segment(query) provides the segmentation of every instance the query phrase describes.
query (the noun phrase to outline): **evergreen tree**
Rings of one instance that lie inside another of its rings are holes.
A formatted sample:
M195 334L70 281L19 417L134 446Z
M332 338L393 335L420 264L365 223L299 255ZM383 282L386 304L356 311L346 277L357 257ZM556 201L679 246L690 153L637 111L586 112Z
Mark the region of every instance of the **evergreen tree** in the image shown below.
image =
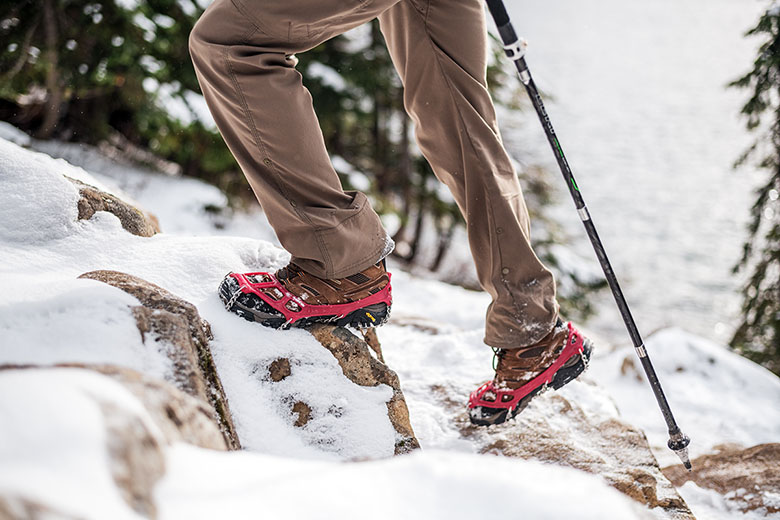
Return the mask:
M40 138L54 138L94 144L104 141L136 145L181 165L184 172L218 183L225 172L240 176L236 165L217 133L204 127L188 107L190 98L199 88L188 54L187 42L190 31L203 9L190 0L22 0L0 3L0 119L8 121ZM169 113L173 103L182 108L176 118ZM182 122L182 111L188 113Z
M752 70L730 85L751 90L751 96L742 109L748 130L762 132L759 138L738 161L738 165L752 159L769 174L767 180L757 191L757 198L751 209L751 220L748 239L744 246L741 259L734 271L748 270L750 275L743 289L743 314L742 321L731 341L731 345L744 355L780 375L780 199L778 195L780 191L780 6L774 6L762 15L757 25L745 35L760 36L763 40Z

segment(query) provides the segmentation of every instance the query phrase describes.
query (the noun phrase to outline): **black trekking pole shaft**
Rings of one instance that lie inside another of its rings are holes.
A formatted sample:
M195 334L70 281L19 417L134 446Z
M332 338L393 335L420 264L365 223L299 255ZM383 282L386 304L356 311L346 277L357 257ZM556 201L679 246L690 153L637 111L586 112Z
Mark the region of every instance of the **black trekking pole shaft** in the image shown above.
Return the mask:
M557 137L526 63L524 56L524 47L514 30L502 0L486 0L490 12L494 20L508 57L513 60L520 79L526 90L538 115L577 210L603 271L616 303L648 379L667 425L670 437L667 445L681 458L686 468L691 469L687 454L687 446L690 441L681 431L675 420L627 303L605 251Z

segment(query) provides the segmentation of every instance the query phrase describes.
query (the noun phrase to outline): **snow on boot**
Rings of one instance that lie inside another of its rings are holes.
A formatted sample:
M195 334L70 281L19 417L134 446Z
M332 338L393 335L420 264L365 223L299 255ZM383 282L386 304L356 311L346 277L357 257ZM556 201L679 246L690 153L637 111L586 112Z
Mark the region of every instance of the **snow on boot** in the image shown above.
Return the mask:
M292 326L301 327L314 323L330 323L340 326L349 325L360 328L380 326L388 320L392 301L390 277L383 261L356 274L340 279L322 279L307 273L292 263L273 274L265 272L243 273L228 273L219 287L219 295L227 309L250 321L257 322L269 327L284 329Z
M470 395L468 407L470 420L474 424L484 426L502 423L508 419L513 418L526 407L532 398L550 387L557 390L577 377L585 370L592 351L592 343L574 328L571 323L565 324L559 319L553 330L539 342L531 346L514 349L495 349L497 363L495 367L496 373L494 379L483 384Z

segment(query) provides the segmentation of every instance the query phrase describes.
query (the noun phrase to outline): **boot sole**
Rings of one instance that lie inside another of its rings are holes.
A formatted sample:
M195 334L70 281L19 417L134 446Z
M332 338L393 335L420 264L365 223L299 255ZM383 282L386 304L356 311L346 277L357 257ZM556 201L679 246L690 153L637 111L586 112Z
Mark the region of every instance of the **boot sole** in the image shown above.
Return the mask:
M235 293L240 290L238 282L232 277L227 276L219 286L219 297L228 310L251 322L255 322L267 327L279 330L283 330L291 328L303 328L315 324L328 324L341 327L350 326L363 329L377 327L386 323L389 318L390 310L385 303L374 304L355 310L342 317L336 315L308 317L289 323L285 317L255 294L249 293L242 293L234 298Z
M577 356L577 362L568 367L564 366L557 371L549 384L538 387L522 399L514 409L481 407L472 409L469 414L469 418L472 424L479 426L489 426L503 423L510 419L514 419L518 414L526 408L533 398L549 389L558 390L581 375L587 368L592 353L593 345L589 339L585 338L583 342L583 352ZM496 413L485 416L484 410L495 410Z

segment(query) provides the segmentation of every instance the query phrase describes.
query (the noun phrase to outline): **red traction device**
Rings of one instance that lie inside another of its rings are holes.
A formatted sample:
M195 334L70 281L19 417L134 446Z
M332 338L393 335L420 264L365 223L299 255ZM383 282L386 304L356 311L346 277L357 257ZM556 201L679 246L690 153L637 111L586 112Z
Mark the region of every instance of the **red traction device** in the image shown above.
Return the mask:
M516 389L499 389L492 380L483 384L470 394L468 407L472 409L478 407L483 407L495 409L499 408L512 410L520 404L523 399L540 389L545 384L558 388L567 382L568 377L563 378L563 374L556 375L563 366L574 356L583 354L585 347L585 341L582 335L568 322L569 332L566 344L558 357L552 365L539 375L524 385ZM489 401L484 399L486 392L495 395L495 400Z
M392 303L391 283L389 283L380 291L358 301L341 304L326 305L322 304L308 304L301 298L291 293L276 279L275 275L265 272L258 272L254 273L229 273L238 282L241 292L245 294L254 294L286 318L286 325L291 325L303 319L327 316L334 316L334 321L346 317L351 313L376 304L384 304L389 308ZM387 273L389 278L391 273Z

